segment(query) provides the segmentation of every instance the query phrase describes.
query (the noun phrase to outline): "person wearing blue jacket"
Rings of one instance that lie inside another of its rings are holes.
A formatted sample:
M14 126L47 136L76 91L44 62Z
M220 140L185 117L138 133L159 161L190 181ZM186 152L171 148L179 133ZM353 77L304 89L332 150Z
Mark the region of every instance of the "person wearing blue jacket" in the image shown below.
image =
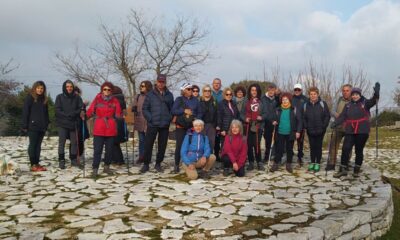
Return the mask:
M212 168L214 164L216 159L215 155L211 154L211 150L208 137L202 133L204 127L204 123L201 119L197 119L193 121L193 131L189 130L184 139L180 151L181 156L183 164L182 165L185 171L187 176L190 180L194 180L198 178L198 174L197 169L202 169L202 178L208 179L209 177L208 171Z

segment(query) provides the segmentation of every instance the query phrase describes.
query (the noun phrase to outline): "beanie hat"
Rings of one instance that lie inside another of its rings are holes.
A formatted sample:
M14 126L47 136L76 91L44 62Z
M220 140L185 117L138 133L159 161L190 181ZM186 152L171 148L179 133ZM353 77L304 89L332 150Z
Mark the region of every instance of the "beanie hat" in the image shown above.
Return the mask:
M361 97L362 93L362 90L359 88L354 88L356 87L352 88L351 93L351 94L356 93L358 93Z
M282 100L284 97L288 98L288 99L291 103L292 99L292 95L290 93L286 92L285 92L281 94L280 97L280 102L282 102Z

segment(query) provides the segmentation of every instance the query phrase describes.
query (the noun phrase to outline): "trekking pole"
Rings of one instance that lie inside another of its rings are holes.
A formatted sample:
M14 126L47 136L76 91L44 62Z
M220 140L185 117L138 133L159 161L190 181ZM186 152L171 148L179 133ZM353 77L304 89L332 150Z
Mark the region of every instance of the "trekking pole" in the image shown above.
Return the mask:
M77 149L77 155L76 153L78 168L80 165L80 158L79 154L80 156L79 147L79 142L78 129L77 124L79 123L76 123L75 128L76 143Z
M327 165L325 169L325 175L327 178L328 166L330 159L331 151L331 147L333 136L333 132L337 130L335 129L336 130L332 130L329 143L328 146L328 154L327 161Z
M376 130L376 159L378 159L378 142L379 144L378 139L378 100L380 99L377 99L376 106L376 113L375 120L376 128L375 126Z
M83 126L85 126L84 122L85 123L83 119L82 121L82 141L84 144L85 138L85 127ZM85 178L85 154L84 147L82 150L83 156L84 154L83 159L83 177Z
M126 161L128 174L128 176L130 172L129 167L129 163L128 148L128 144L127 146L129 138L129 136L127 139L127 128L125 120L124 121L124 130L126 142L125 143L126 157Z
M275 139L276 125L274 125L273 131L271 144L270 151L267 164L267 173L269 173L269 169L270 163L271 158L274 145Z

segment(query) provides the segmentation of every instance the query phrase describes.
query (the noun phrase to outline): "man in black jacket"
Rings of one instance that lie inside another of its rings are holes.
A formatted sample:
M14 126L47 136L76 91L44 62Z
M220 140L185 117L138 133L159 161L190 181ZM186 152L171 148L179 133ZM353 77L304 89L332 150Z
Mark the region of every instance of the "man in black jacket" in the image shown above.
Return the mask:
M279 105L279 100L280 99L275 96L276 90L276 85L272 82L267 88L265 95L261 97L261 101L263 106L264 106L268 119L265 120L264 130L265 148L264 162L267 162L270 154L270 149L271 147L274 128L272 121L273 116L275 113L276 109Z
M65 144L68 137L69 137L71 145L71 153L70 153L72 166L78 166L77 159L77 138L78 140L77 131L77 126L79 118L84 118L83 103L81 97L75 93L74 89L74 85L71 80L67 80L63 83L62 90L64 92L56 96L55 107L56 124L58 128L59 144L58 148L59 160L59 165L60 169L65 169Z
M149 165L151 160L153 145L158 134L158 149L155 167L156 171L161 172L161 162L163 161L166 149L168 139L170 122L171 122L172 118L171 110L174 102L173 94L166 88L166 75L162 74L159 74L156 82L156 88L149 92L146 96L142 109L144 117L147 122L147 127L145 139L144 158L144 164L140 171L142 173L149 171Z
M292 102L292 106L299 112L301 119L302 117L302 113L301 109L303 109L304 103L308 102L308 98L304 95L303 94L303 89L301 84L299 83L298 83L294 85L294 92ZM304 127L301 132L301 134L300 138L296 139L298 152L297 157L298 155L298 166L299 168L303 165L302 159L304 155L303 153L304 139Z

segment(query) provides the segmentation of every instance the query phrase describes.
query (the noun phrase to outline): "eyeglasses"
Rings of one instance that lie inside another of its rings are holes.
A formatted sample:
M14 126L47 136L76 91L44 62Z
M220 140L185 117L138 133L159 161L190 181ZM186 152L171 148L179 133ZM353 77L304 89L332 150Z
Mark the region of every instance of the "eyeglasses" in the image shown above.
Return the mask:
M111 89L109 88L103 88L103 91L106 91L111 92Z
M211 92L211 90L203 90L203 92Z
M303 91L300 89L294 89L294 91Z
M228 93L224 95L226 96L232 96L232 93L228 94Z
M194 92L199 92L199 90L191 90Z

